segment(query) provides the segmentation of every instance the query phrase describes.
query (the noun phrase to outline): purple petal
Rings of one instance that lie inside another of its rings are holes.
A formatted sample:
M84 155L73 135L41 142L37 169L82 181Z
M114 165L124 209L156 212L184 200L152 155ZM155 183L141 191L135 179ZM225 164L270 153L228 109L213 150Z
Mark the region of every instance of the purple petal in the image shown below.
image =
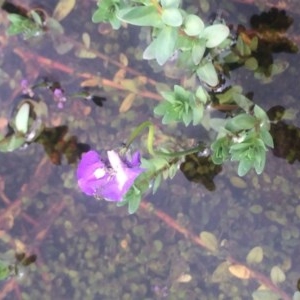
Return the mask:
M111 180L110 180L101 193L101 195L105 200L109 201L113 201L117 202L122 200L125 195L132 186L135 180L144 170L138 167L136 168L126 168L125 173L126 177L126 181L120 180L118 172Z
M115 173L113 177L101 193L103 198L104 198L108 201L121 201L124 196L132 186L135 180L144 170L138 166L134 167L130 167L125 163L121 159L118 153L114 151L107 151L109 161ZM139 160L139 154L134 156L137 163Z
M99 187L103 181L100 180L96 178L95 174L94 174L97 169L105 168L105 164L102 162L100 157L96 151L90 151L82 155L81 161L79 163L77 170L77 174L78 184L80 188L85 194L89 195L93 195L95 192Z
M138 151L136 151L132 156L130 163L130 164L132 167L139 166L141 163L140 152Z

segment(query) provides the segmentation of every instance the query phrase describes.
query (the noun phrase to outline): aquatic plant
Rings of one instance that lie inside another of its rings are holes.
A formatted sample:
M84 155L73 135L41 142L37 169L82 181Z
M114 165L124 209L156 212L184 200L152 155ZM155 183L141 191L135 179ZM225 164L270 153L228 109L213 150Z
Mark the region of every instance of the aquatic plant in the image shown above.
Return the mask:
M139 126L128 140L121 156L115 155L121 165L128 163L121 158L144 128L149 127L147 146L149 156L145 153L141 162L141 167L146 170L128 181L125 189L120 189L115 196L103 195L106 185L117 184L117 175L108 175L108 171L118 173L113 166L113 162L108 158L109 166L103 165L103 174L84 172L82 168L85 160L84 155L79 166L80 172L79 186L84 193L117 202L121 205L128 204L131 213L137 210L142 196L151 186L155 192L163 180L173 177L179 169L189 172L189 165L181 166L186 156L193 154L206 157L209 164L221 165L228 160L237 162L238 166L237 171L239 176L244 176L253 168L258 175L263 172L266 162L266 154L269 148L274 148L273 138L270 132L270 121L264 109L244 95L242 87L227 83L231 70L241 65L254 72L255 77L264 79L279 72L276 63L264 67L259 60L259 40L265 38L258 30L247 32L246 28L238 28L236 32L232 32L224 19L219 16L207 24L201 17L184 9L180 0L140 0L131 2L120 0L102 0L97 3L98 7L92 17L92 22L109 22L114 29L118 29L125 23L149 28L151 38L142 55L144 60L155 60L161 67L172 61L185 73L182 85L175 84L173 88L157 86L161 102L153 109L155 117L162 117L162 124L166 126L175 123L181 123L185 126L201 126L206 129L211 137L211 141L203 143L198 136L194 145L175 144L168 147L158 144L155 151L154 125L147 120ZM63 108L66 101L66 96L60 86L52 85L50 87L58 107ZM45 22L51 32L59 31L59 24L47 16ZM41 23L37 17L32 16L31 22ZM216 117L214 112L223 112L223 117ZM8 34L16 34L21 32L8 30ZM135 97L135 92L131 90L130 98ZM13 17L11 26L15 26ZM103 102L100 97L100 107Z
M243 177L249 170L254 169L257 174L261 174L265 166L267 148L273 148L273 139L269 132L270 128L270 123L267 115L262 108L243 95L241 87L233 86L222 88L222 81L226 80L225 69L233 62L247 65L249 69L258 70L258 63L251 55L257 50L258 44L256 35L246 40L245 35L237 35L230 33L230 29L222 18L216 18L211 24L206 24L202 18L183 9L180 0L172 0L150 1L146 0L138 1L104 0L98 2L98 8L94 13L92 18L93 22L109 22L114 29L119 29L123 23L150 28L152 39L143 52L143 59L154 60L160 65L165 65L169 60L176 61L178 66L186 72L188 78L186 82L196 82L195 87L175 85L173 90L159 90L163 100L154 109L154 114L162 119L162 124L182 123L186 126L194 126L201 125L208 130L213 129L216 133L211 145L197 145L192 149L182 149L178 152L171 148L163 151L154 151L152 146L154 137L154 129L148 122L149 128L148 150L152 157L145 165L147 170L152 170L150 178L153 182L154 191L157 189L162 179L174 176L185 155L193 153L200 154L206 148L205 156L210 156L213 164L223 164L226 160L238 161L238 174ZM212 110L221 110L231 112L222 118L212 118ZM166 175L168 169L172 169L171 176ZM130 203L128 194L124 201ZM248 60L240 60L246 56ZM133 189L131 195L135 194Z

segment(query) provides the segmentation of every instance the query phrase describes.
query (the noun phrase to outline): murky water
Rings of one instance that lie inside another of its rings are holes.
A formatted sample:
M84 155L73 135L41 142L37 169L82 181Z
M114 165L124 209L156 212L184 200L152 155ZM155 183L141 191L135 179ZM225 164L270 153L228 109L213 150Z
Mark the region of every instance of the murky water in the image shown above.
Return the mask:
M215 191L206 190L203 180L198 183L189 182L181 172L171 181L164 182L156 194L147 196L136 215L128 215L126 208L118 208L113 204L84 196L78 189L75 174L78 157L88 146L99 151L119 147L136 125L152 117L152 110L157 101L156 83L176 84L180 76L151 64L138 60L146 43L146 31L138 32L130 28L115 32L104 26L90 23L91 15L96 3L88 1L77 1L76 8L60 23L65 33L49 32L41 38L25 41L18 37L8 37L5 33L8 23L5 12L1 11L0 37L1 51L0 95L1 99L0 126L3 135L13 107L21 100L21 79L26 79L33 85L46 79L59 82L67 98L61 110L48 88L38 88L35 93L48 105L47 130L43 140L13 152L0 154L0 250L4 260L19 267L18 275L1 282L0 299L7 299L182 299L291 299L297 288L300 261L299 242L300 232L299 143L299 129L298 102L299 54L272 53L272 57L289 64L288 68L269 82L263 84L253 76L253 72L240 69L232 72L232 80L243 86L244 91L253 94L253 100L267 110L279 105L289 112L279 126L272 128L279 146L276 153L269 151L265 172L259 176L252 172L242 178L237 177L235 164L227 163L213 180ZM230 23L248 26L251 15L261 13L256 5L224 1L217 5L211 0L211 9L206 13L208 17L221 10ZM295 21L285 35L297 44L299 40L299 15L293 13L290 3L285 13ZM138 83L140 89L131 107L126 111L126 98L131 79ZM107 98L101 106L73 94L81 92L85 86L94 95ZM35 254L37 260L24 267L15 257L15 253L24 253L28 256ZM167 128L166 135L195 137L195 129L179 132L178 128ZM51 16L57 1L49 1L44 9ZM87 33L91 40L89 48L85 41ZM22 1L22 7L29 8L31 3ZM124 69L125 57L129 59L129 67ZM149 203L153 203L154 209L149 209Z

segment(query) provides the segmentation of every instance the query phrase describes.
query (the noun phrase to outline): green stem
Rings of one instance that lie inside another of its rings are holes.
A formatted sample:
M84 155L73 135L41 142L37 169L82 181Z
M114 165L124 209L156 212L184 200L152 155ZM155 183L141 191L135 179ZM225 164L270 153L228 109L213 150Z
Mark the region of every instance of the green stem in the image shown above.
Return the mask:
M128 149L137 136L146 128L148 128L147 148L149 153L153 156L160 156L164 157L173 158L184 156L190 154L203 150L204 146L203 145L199 145L195 147L186 150L170 153L168 153L160 151L155 151L153 147L154 139L154 124L149 121L145 121L136 128L135 129L130 136L128 140L126 145L126 149Z

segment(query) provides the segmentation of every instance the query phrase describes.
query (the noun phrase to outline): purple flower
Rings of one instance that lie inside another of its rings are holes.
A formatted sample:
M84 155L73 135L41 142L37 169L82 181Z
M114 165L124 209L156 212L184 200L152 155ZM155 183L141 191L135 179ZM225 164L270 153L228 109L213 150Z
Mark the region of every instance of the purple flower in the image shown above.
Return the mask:
M27 95L32 98L34 95L34 93L32 89L29 85L28 80L24 79L21 82L22 94Z
M77 174L78 184L80 188L85 194L94 196L98 198L103 198L108 201L121 201L123 197L128 191L133 184L135 180L145 169L140 168L140 154L138 151L134 153L131 159L120 157L118 153L112 150L113 151L107 151L108 161L103 160L96 151L90 151L84 154L83 155L77 169Z
M54 97L54 101L58 103L57 105L59 109L62 109L64 106L64 102L66 102L66 98L63 93L63 90L59 88L55 88L53 92Z

